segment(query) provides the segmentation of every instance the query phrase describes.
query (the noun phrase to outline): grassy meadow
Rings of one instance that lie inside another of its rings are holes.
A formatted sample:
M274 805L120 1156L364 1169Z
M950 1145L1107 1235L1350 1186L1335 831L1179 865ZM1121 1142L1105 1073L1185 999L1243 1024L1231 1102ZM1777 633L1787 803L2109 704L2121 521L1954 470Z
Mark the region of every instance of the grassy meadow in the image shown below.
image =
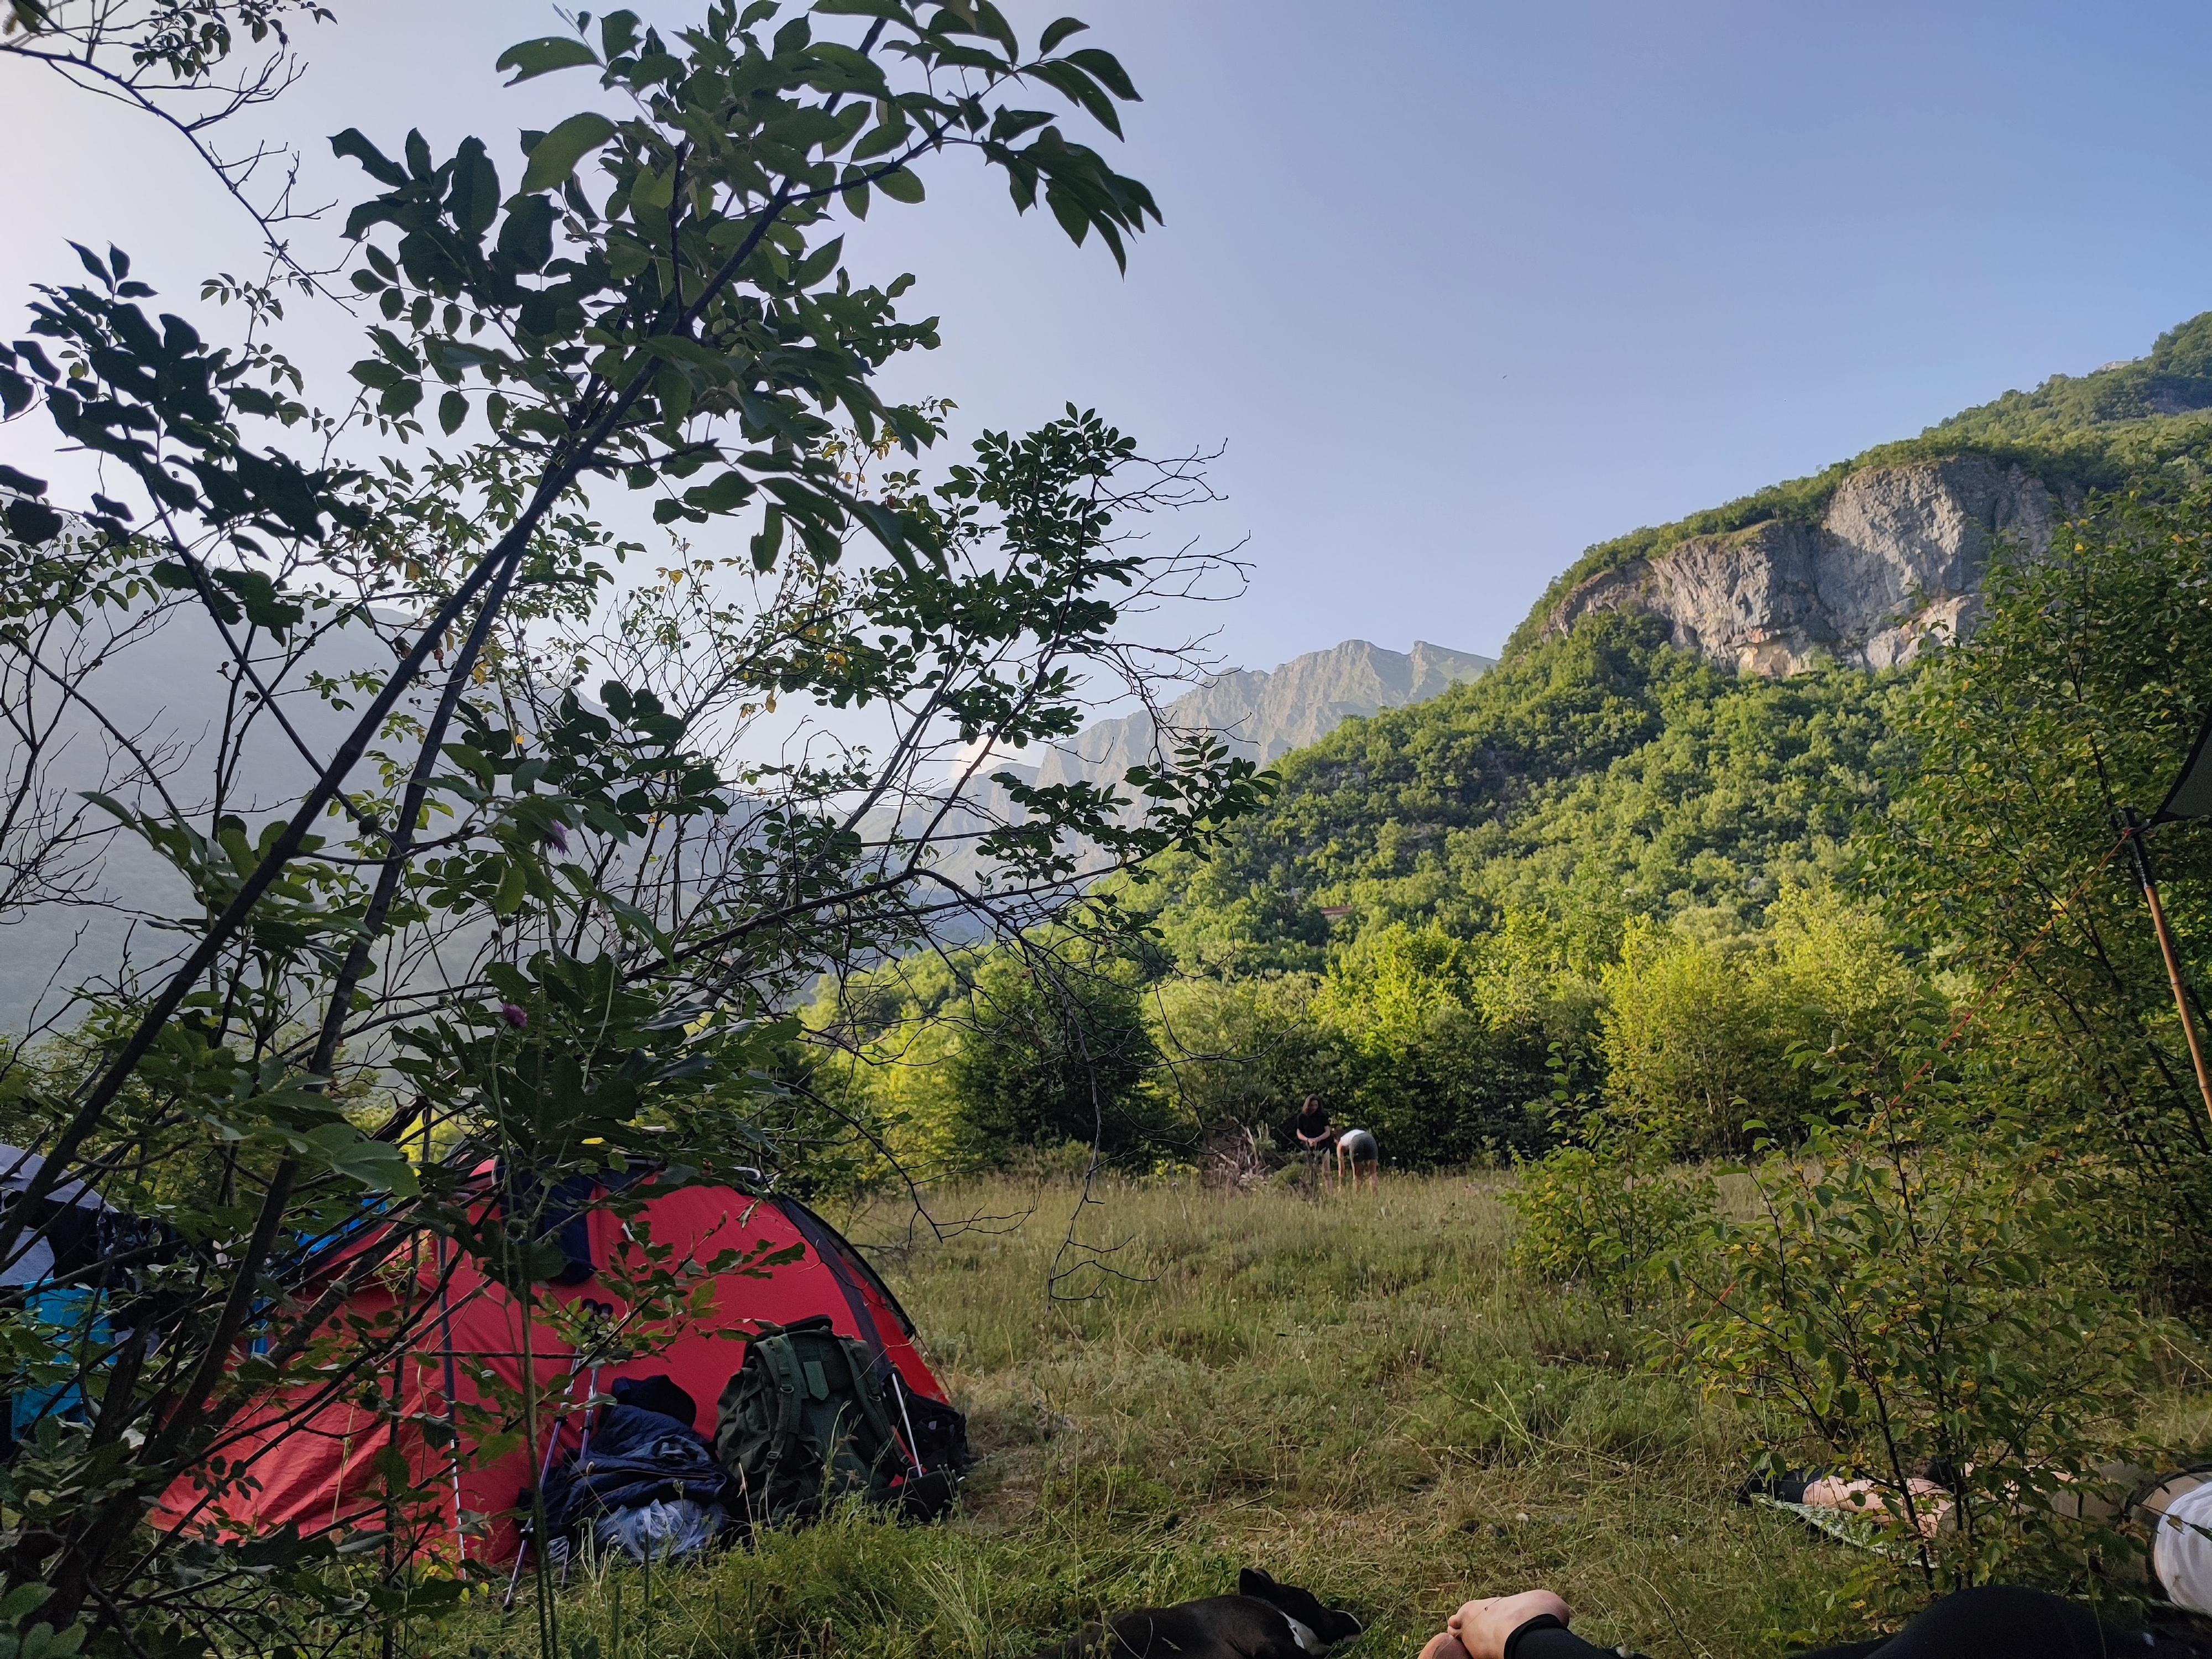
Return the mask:
M1859 1559L1782 1517L1733 1503L1751 1437L1740 1418L1637 1364L1606 1310L1516 1274L1506 1260L1515 1218L1495 1196L1503 1176L1394 1176L1378 1191L1322 1195L1157 1182L1101 1187L1066 1245L1079 1191L1065 1182L1004 1179L930 1195L941 1239L890 1203L842 1218L887 1272L969 1419L979 1462L959 1514L939 1528L900 1528L853 1516L685 1571L607 1570L562 1597L563 1641L681 1659L1020 1659L1103 1612L1228 1590L1248 1563L1312 1589L1366 1621L1355 1659L1401 1659L1464 1596L1547 1583L1566 1593L1585 1635L1667 1659L1780 1652L1816 1637L1862 1631L1878 1613L1846 1589ZM522 1608L510 1623L481 1603L429 1638L442 1650L528 1651L533 1626ZM1054 1271L1079 1267L1048 1300Z

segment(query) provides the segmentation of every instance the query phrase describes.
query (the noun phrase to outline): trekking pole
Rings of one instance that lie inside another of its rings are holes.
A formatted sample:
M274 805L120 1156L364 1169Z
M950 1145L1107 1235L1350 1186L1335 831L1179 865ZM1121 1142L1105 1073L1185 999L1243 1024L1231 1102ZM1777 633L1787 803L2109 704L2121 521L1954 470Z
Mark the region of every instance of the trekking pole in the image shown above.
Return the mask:
M905 1387L902 1376L893 1364L890 1368L891 1383L900 1407L901 1418L906 1430L906 1438L904 1448L918 1477L926 1477L927 1472L918 1456L915 1437L907 1405Z
M2200 1092L2209 1114L2212 1114L2212 1079L2188 1003L2179 959L2148 860L2144 840L2148 826L2135 809L2128 807L2120 814L2124 832L2154 924Z
M535 1547L542 1550L544 1540L531 1540L528 1543L520 1542L501 1606L502 1613L512 1612L514 1604L528 1547ZM562 1426L557 1415L550 1431L538 1478L538 1487L541 1493L557 1451ZM565 1401L572 1395L574 1380L583 1366L584 1352L580 1349L574 1356L565 1381L562 1398Z

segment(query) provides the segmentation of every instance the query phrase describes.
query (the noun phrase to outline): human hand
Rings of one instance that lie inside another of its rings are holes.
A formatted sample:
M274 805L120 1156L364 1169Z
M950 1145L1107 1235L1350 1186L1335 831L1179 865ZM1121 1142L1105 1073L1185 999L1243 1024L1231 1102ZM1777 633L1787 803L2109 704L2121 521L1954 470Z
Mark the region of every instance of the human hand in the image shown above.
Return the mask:
M1571 1624L1571 1613L1562 1599L1549 1590L1534 1589L1508 1595L1468 1601L1447 1622L1447 1632L1469 1659L1504 1659L1505 1642L1516 1630L1538 1616L1550 1615L1565 1626ZM1451 1659L1448 1653L1437 1659Z

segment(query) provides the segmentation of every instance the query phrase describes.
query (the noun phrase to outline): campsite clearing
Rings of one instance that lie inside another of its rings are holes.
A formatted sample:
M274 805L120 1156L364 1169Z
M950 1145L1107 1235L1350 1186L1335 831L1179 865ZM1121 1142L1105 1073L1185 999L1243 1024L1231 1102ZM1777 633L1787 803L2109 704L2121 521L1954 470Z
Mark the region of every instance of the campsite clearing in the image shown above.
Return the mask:
M1107 1187L1083 1224L1087 1243L1121 1247L1085 1302L1048 1306L1045 1290L1076 1196L1070 1187L1003 1180L933 1195L938 1220L984 1217L945 1241L908 1240L909 1215L888 1205L837 1220L866 1244L919 1323L931 1358L971 1418L979 1464L961 1515L943 1528L901 1528L851 1516L688 1571L611 1571L564 1595L564 1638L598 1639L604 1658L1019 1659L1102 1610L1222 1591L1251 1563L1350 1607L1370 1626L1352 1659L1401 1659L1463 1595L1544 1583L1574 1587L1578 1629L1664 1659L1777 1653L1788 1638L1863 1630L1876 1609L1853 1605L1844 1589L1856 1558L1778 1516L1733 1503L1749 1436L1742 1419L1634 1362L1620 1328L1585 1300L1521 1279L1505 1260L1514 1218L1492 1195L1504 1177L1398 1177L1375 1194L1322 1199L1152 1182ZM532 1627L480 1604L416 1640L438 1653L528 1651Z

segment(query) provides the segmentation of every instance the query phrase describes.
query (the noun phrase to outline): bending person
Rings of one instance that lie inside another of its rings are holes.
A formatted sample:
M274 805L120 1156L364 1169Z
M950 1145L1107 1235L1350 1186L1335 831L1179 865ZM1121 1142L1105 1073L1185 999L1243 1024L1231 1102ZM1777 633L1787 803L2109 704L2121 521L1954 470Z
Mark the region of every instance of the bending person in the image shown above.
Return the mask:
M1961 1590L1941 1598L1892 1637L1826 1649L1802 1659L2106 1659L2115 1652L2172 1659L2201 1653L2192 1645L2145 1632L2121 1632L2104 1626L2085 1607L2044 1592L2013 1587L1984 1587ZM1571 1632L1571 1613L1564 1600L1551 1591L1540 1589L1468 1601L1449 1618L1446 1630L1429 1640L1419 1659L1613 1659L1615 1650L1592 1645Z

